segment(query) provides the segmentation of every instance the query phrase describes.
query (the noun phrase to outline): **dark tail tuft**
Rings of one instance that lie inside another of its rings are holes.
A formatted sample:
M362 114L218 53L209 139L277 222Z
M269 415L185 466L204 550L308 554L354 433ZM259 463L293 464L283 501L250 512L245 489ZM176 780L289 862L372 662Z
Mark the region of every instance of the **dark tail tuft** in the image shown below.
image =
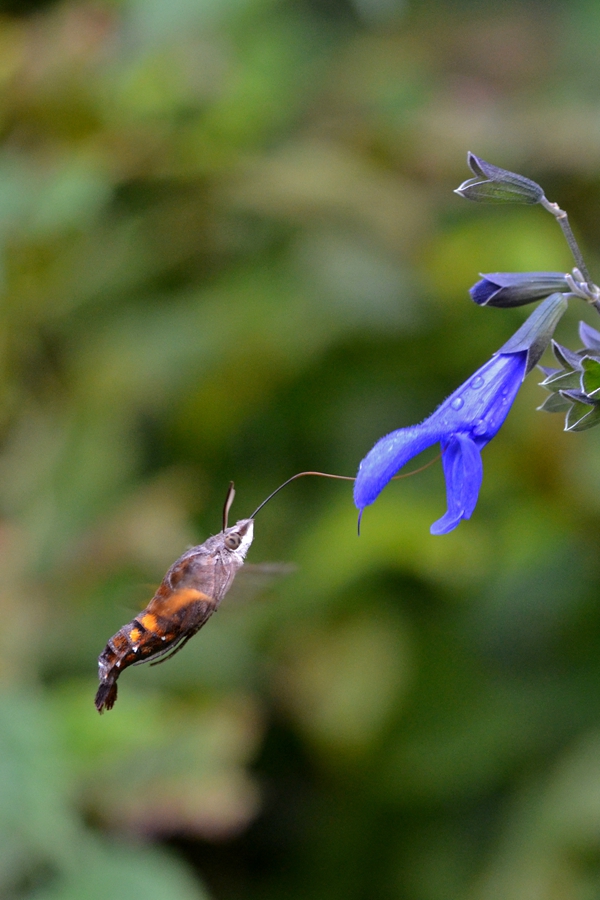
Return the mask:
M117 686L116 682L105 682L100 684L95 699L95 705L99 713L103 713L104 709L108 710L112 709L117 698Z

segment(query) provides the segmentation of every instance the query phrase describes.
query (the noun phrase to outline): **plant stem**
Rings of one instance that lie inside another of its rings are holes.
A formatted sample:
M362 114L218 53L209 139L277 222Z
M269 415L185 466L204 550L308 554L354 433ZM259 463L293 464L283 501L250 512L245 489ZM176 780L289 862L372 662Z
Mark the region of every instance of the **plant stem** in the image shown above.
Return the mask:
M556 219L562 230L579 270L586 281L591 283L591 279L578 244L574 236L569 223L567 213L561 209L556 203L552 203L544 196L540 202L546 210L550 212Z

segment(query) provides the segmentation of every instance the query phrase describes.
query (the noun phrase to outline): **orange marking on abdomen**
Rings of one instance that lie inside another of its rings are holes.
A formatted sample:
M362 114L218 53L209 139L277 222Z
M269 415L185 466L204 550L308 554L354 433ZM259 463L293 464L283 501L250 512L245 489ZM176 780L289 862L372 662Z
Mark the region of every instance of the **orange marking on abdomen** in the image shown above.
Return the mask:
M142 634L142 633L139 629L134 627L129 633L129 639L134 643L138 641Z
M156 613L158 616L170 618L193 603L201 601L212 603L212 599L206 594L194 588L185 588L172 592L168 596L153 599L149 605ZM140 622L145 625L144 619L138 617Z
M184 608L197 601L210 601L210 599L205 593L193 588L189 588L176 591L168 599L165 603L165 610L172 614L176 613L179 610Z
M156 631L157 620L156 616L150 613L146 613L143 617L139 617L139 621L142 626L147 630L152 632Z

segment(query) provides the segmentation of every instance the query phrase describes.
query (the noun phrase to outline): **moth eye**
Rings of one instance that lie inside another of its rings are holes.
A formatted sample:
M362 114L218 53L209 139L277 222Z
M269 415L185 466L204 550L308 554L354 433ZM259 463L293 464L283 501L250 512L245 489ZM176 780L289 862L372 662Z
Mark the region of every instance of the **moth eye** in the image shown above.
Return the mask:
M240 545L241 541L241 537L237 534L233 533L234 534L227 535L224 542L226 547L231 550L237 549Z

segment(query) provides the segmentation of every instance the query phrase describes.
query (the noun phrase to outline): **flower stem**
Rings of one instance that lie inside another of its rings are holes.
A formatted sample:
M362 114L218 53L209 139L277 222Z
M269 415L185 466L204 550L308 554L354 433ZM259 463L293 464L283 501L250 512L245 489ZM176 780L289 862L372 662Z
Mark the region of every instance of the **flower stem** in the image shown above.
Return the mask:
M577 265L586 282L591 282L591 279L578 244L575 238L569 223L567 213L561 209L556 203L552 203L544 196L540 201L541 205L555 217L562 230Z

